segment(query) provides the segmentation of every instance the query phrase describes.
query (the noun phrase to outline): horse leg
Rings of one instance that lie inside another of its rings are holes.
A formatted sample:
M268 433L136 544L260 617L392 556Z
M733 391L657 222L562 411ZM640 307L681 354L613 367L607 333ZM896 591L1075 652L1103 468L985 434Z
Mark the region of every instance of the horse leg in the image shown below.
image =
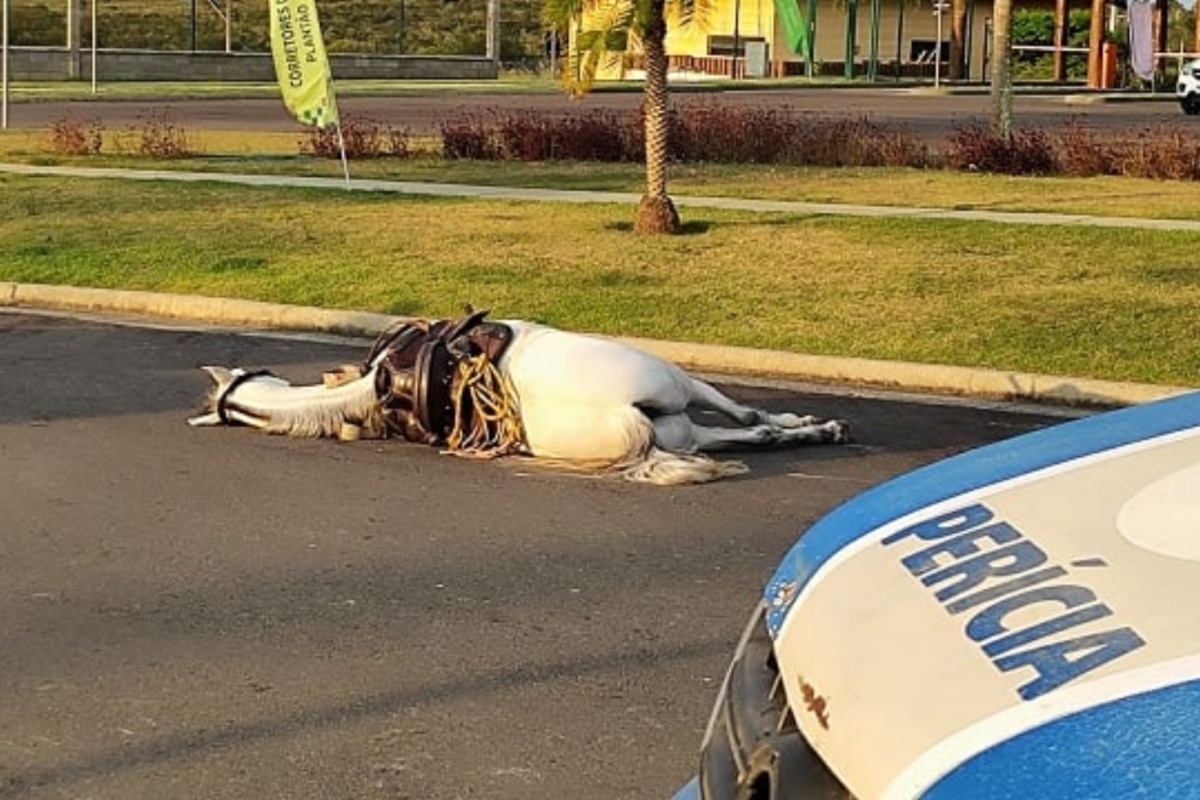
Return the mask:
M738 447L786 446L813 443L840 443L848 440L848 427L841 421L814 422L807 425L786 428L770 423L759 423L743 428L733 428L697 425L684 413L658 416L653 419L655 442L660 448L680 453L712 452Z
M736 402L706 382L689 376L691 405L719 412L744 425L759 425L763 424L786 429L807 429L821 424L821 419L808 415L803 416L788 412L778 414Z

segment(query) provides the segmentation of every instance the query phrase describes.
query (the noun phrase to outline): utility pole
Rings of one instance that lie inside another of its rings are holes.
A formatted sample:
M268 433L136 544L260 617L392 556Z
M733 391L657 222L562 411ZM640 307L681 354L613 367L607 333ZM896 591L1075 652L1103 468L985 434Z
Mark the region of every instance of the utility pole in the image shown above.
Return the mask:
M78 79L81 73L80 56L82 42L83 16L83 0L66 0L66 40L65 44L68 52L68 76L72 79Z
M735 79L739 78L738 67L738 58L740 46L740 14L741 4L740 0L734 0L733 33L733 38L732 55L730 69L730 78Z
M2 0L2 6L0 26L0 85L0 130L8 130L9 76L9 0Z
M498 70L500 63L500 11L499 0L487 0L486 47L486 56L491 60Z
M935 62L934 85L935 88L940 88L941 80L941 67L942 61L941 57L943 36L943 19L945 11L949 8L949 4L943 0L935 0L934 5L934 12L936 16L936 32L935 53L934 64Z

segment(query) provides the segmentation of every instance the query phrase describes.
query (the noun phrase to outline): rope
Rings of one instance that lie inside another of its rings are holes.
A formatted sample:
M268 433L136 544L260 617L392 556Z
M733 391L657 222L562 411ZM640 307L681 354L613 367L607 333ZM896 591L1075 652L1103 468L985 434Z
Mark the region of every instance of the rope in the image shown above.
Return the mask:
M458 456L487 459L525 452L525 437L518 405L518 398L510 380L483 354L461 360L457 365L452 399L454 410L454 425L447 439L448 451Z

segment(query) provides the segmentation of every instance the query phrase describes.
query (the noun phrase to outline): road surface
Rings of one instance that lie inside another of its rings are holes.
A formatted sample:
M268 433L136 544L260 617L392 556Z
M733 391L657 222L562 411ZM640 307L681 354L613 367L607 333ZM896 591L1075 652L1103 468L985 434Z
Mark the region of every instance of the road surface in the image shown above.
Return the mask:
M789 113L839 118L866 118L879 124L912 132L927 141L941 142L962 127L989 122L992 103L989 94L941 94L882 88L840 89L794 88L774 90L689 92L684 86L674 92L673 103L717 103L779 109ZM10 128L47 128L64 119L97 120L110 131L141 127L154 115L187 130L303 131L278 99L252 99L145 100L48 102L44 101L14 103L10 110ZM584 114L602 111L633 112L642 99L639 93L595 92L576 102L561 93L471 93L448 91L392 96L345 96L338 99L343 117L369 118L383 125L421 135L435 134L443 122L471 114L524 111L540 114ZM1098 133L1133 132L1149 126L1170 125L1193 129L1200 121L1185 116L1169 93L1154 101L1077 103L1069 95L1016 95L1014 101L1015 127L1055 131L1076 120Z
M236 428L192 429L184 423L208 389L202 363L266 366L296 381L315 382L323 369L363 357L365 346L214 331L128 326L7 311L0 314L0 731L0 798L91 798L95 800L246 800L336 798L536 800L666 798L693 771L702 729L729 656L760 587L799 531L835 503L892 474L961 449L1054 422L1049 416L790 390L730 388L742 400L851 420L856 444L746 454L750 475L701 487L661 488L534 469L513 462L477 463L394 441L335 442L285 439Z

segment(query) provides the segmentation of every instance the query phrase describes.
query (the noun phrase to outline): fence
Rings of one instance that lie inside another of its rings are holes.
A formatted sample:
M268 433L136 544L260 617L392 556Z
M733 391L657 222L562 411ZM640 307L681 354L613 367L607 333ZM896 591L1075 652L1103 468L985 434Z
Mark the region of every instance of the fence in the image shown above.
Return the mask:
M105 81L132 81L171 80L269 82L275 80L274 65L270 53L202 51L160 51L105 49L72 51L66 48L34 47L9 47L8 76L10 80L37 81L59 81L95 78ZM429 56L329 54L333 77L341 79L442 80L492 80L498 77L498 64L484 56Z

